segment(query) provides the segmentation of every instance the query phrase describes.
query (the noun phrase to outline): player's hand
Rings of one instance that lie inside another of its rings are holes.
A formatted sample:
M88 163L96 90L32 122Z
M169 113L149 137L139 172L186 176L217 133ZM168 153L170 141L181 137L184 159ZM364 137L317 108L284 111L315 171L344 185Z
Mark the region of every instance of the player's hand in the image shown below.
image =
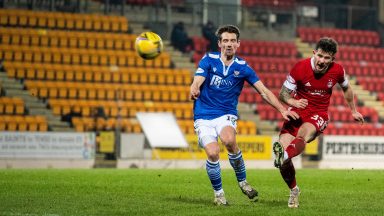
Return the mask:
M306 99L301 99L297 100L293 100L291 104L291 106L295 107L296 108L304 109L308 104L308 100Z
M364 122L364 118L361 113L360 113L356 111L357 112L352 112L352 117L353 115L354 120L360 122L362 125Z
M286 110L281 113L284 119L288 121L292 119L295 120L299 119L301 117L295 112L290 110Z
M193 86L191 86L190 93L190 98L191 100L195 100L199 97L200 93L200 89Z

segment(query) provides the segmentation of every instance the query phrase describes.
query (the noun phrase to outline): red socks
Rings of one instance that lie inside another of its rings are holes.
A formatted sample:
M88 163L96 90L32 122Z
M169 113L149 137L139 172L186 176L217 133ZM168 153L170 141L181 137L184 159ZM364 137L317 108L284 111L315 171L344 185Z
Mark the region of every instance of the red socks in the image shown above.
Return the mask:
M298 155L304 151L305 146L306 142L305 142L304 138L300 137L296 137L287 147L285 151L287 152L288 156L289 159L294 157Z
M285 161L284 162L280 168L280 172L284 180L290 189L294 188L296 186L295 169L293 164L291 160L289 159Z

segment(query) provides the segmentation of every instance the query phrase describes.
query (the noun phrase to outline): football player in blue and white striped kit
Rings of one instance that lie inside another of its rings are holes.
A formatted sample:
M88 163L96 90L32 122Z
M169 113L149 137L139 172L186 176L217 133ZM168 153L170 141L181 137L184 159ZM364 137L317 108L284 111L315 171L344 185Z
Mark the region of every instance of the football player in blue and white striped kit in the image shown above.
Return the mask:
M227 205L222 185L220 164L219 163L219 155L220 151L218 143L218 136L228 151L229 161L235 172L239 186L243 193L251 199L257 199L258 193L246 180L246 171L241 151L236 143L236 122L238 118L237 107L239 97L245 81L252 85L263 98L268 103L281 113L282 117L287 120L299 118L297 114L288 110L281 104L273 93L265 87L258 77L253 69L248 65L246 61L240 58L235 55L237 49L240 45L239 37L240 33L239 29L235 26L231 25L226 25L219 28L216 33L218 40L218 44L221 52L206 53L201 60L195 73L194 79L190 89L190 95L192 100L194 100L194 124L195 130L198 136L199 144L205 151L207 155L206 169L213 188L215 197L213 202L217 205Z

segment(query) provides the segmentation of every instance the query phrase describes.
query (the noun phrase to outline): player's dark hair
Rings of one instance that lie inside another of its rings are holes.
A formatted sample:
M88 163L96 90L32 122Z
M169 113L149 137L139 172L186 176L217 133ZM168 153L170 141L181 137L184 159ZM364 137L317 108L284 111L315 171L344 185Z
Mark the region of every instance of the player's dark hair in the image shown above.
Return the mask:
M222 33L226 32L231 33L235 33L237 37L237 40L239 40L240 36L240 32L239 28L233 25L223 25L225 26L220 26L216 32L216 35L219 41L221 41L222 37L221 38Z
M337 53L338 44L337 43L334 39L327 37L323 37L325 38L321 38L317 43L315 49L316 50L320 49L326 53L328 53L334 55Z

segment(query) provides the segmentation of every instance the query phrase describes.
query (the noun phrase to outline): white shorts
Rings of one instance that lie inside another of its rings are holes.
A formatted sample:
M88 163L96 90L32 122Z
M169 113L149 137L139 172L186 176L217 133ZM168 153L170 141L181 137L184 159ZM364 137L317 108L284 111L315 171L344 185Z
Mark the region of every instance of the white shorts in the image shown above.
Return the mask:
M229 114L210 120L198 119L194 122L195 133L196 132L198 136L198 142L200 146L200 147L204 148L207 144L218 141L217 139L222 129L227 126L231 126L232 127L236 130L237 124L237 116Z

